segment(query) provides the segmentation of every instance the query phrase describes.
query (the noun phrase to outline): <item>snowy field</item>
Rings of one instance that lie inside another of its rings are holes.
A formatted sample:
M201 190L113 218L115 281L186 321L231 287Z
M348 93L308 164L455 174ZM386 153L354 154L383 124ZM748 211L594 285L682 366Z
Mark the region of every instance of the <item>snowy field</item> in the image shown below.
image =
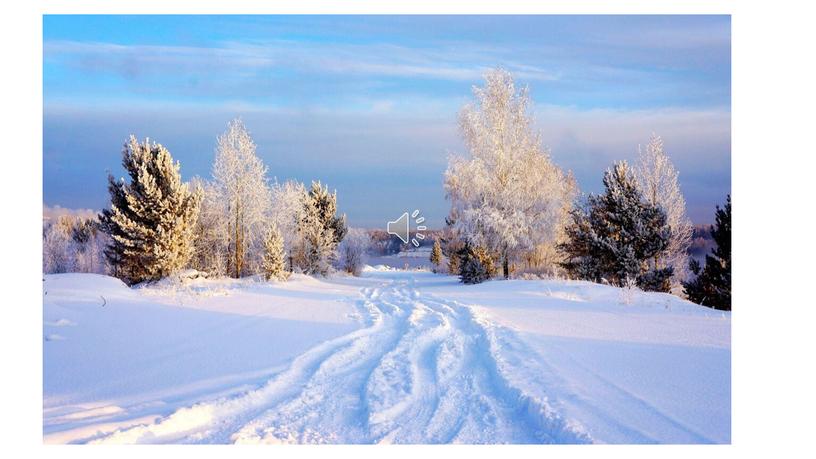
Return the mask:
M553 281L493 281L473 286L459 284L456 278L427 272L368 268L362 278L338 277L322 280L297 275L287 283L270 284L251 280L194 280L130 289L114 278L88 274L47 275L44 282L44 361L43 434L45 443L727 443L731 442L730 314L707 309L662 293L627 293L620 289L583 282Z

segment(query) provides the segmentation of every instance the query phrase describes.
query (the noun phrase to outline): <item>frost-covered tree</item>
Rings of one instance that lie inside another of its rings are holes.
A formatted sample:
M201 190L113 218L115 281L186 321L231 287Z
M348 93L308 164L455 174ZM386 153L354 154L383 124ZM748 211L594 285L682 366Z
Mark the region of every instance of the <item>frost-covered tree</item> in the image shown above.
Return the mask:
M434 242L430 257L430 261L433 267L433 272L438 272L438 270L442 260L442 251L440 242L438 238L434 240Z
M295 266L300 266L300 262L303 258L302 251L304 245L299 225L304 218L308 193L305 187L302 183L294 181L288 181L284 183L275 183L271 189L271 207L270 218L280 230L283 237L284 249L287 255L287 268L291 273Z
M47 223L43 230L43 274L72 272L76 263L73 259L71 251L71 244L72 240L71 235L73 225L69 216L59 216L56 221Z
M206 207L219 215L216 223L222 227L216 233L223 238L220 242L227 255L227 272L233 277L237 278L247 273L255 272L259 269L262 251L260 246L264 237L270 205L270 193L266 178L266 168L261 160L256 154L256 147L249 133L240 119L235 119L228 123L227 130L217 138L216 154L212 172L213 178L211 193L205 194L210 200Z
M129 284L162 278L185 266L192 256L194 248L194 227L198 215L201 196L181 180L179 162L174 162L169 151L160 144L148 142L140 143L132 135L124 146L122 164L131 181L127 184L124 179L116 180L109 174L109 190L111 198L111 209L104 209L100 217L101 227L110 237L110 242L105 251L106 257L114 269L114 274Z
M305 273L327 275L336 255L335 250L340 241L345 237L347 230L344 216L337 216L337 199L336 192L332 194L319 182L313 182L311 188L304 201L304 211L298 226L303 246L299 251L302 255L301 259L297 260Z
M89 217L67 214L58 216L55 220L45 222L43 229L43 273L52 273L77 272L104 274L108 271L104 256L104 249L107 244L107 238L99 229L99 222L96 217L90 218Z
M540 136L534 129L527 88L517 88L510 74L506 70L496 69L485 74L485 87L474 87L475 104L464 106L459 117L460 132L470 153L468 157L456 155L450 157L444 179L446 194L451 201L457 230L464 237L501 260L504 277L509 277L510 264L520 252L531 251L541 245L555 246L568 217L569 208L575 194L575 182L551 161L548 150L542 147Z
M90 218L78 217L74 219L71 234L71 251L75 260L75 272L106 274L107 268L104 257L104 249L107 244L107 239L104 234L100 230L100 223L98 218Z
M460 273L461 282L468 284L475 284L483 282L489 279L495 275L496 271L492 257L487 250L482 247L473 245L470 243L466 242L460 251L459 258L461 260Z
M673 267L673 287L679 290L681 286L680 282L687 278L688 251L692 240L693 227L686 213L686 204L678 182L678 173L664 150L663 141L659 136L653 134L646 148L640 150L639 162L635 170L639 186L644 198L652 204L661 207L666 214L667 220L671 233L667 249L652 260L655 269L667 267Z
M264 248L262 262L262 269L264 276L267 280L287 280L289 273L286 267L284 247L282 235L275 226L270 226L264 239Z
M624 161L606 171L603 181L606 191L601 195L589 195L585 203L577 206L571 212L572 222L566 229L567 241L560 246L568 258L563 265L572 276L597 282L605 281L622 287L629 279L636 279L638 286L645 290L669 291L672 266L656 268L650 262L666 250L670 236L670 232L664 211L643 198L632 171Z
M365 262L367 251L370 245L371 239L365 230L358 228L350 228L345 236L338 246L338 259L340 267L347 272L356 276L360 275Z
M684 283L684 287L690 301L700 304L722 310L731 310L731 199L729 194L724 208L716 207L715 224L711 231L712 236L717 244L716 248L712 249L712 254L706 256L705 265L702 270L698 261L691 259L690 270L696 275L695 279Z
M460 271L460 254L464 246L464 241L455 223L456 219L455 209L451 209L450 215L445 218L445 227L440 238L441 240L442 253L448 259L447 273L455 275L459 275Z
M196 241L195 250L190 266L198 270L218 275L226 275L228 267L228 246L224 241L228 240L227 226L225 222L225 216L214 185L198 177L194 177L190 183L191 189L202 195L202 199L198 218L195 227Z

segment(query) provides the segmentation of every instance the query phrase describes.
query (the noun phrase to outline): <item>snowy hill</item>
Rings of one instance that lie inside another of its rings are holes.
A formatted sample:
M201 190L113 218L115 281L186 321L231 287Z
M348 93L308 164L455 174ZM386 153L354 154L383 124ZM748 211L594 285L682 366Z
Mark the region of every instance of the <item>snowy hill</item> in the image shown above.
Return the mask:
M285 283L265 283L250 279L189 279L130 289L114 278L87 274L48 275L44 282L44 379L43 430L45 442L156 443L289 443L730 443L730 314L707 309L665 294L633 292L584 282L558 281L494 281L474 286L459 285L456 278L417 271L369 268L362 278L342 277L325 279L297 276Z

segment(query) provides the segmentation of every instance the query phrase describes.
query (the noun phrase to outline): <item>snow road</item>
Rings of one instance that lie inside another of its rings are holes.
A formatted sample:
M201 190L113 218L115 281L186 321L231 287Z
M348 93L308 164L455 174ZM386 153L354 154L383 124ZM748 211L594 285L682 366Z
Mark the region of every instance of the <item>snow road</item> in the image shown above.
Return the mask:
M361 328L333 328L314 337L315 344L277 368L206 388L170 403L166 394L123 403L84 403L82 411L66 411L60 398L46 398L46 442L119 443L509 443L668 442L697 443L719 442L730 428L730 402L730 391L708 394L652 385L632 386L615 374L632 373L662 383L639 363L628 368L619 355L632 352L637 360L678 365L681 352L708 387L731 370L707 370L700 366L713 358L713 365L722 367L723 350L709 346L655 351L655 343L622 345L648 347L625 351L612 335L577 354L557 335L529 336L511 322L521 313L498 315L512 320L498 321L468 295L477 294L489 305L491 292L503 303L524 306L523 286L540 287L542 281L496 282L473 288L460 286L448 277L407 271L369 270L364 279L302 280L274 287L275 295L304 282L310 293L334 291L330 298L356 291L342 300L352 303ZM560 286L571 294L552 293L552 284L545 287L555 305L577 300L576 292L593 292L596 311L568 305L584 319L557 329L581 336L580 324L599 327L590 317L606 307L617 321L629 319L655 330L655 338L672 341L671 334L659 328L668 314L661 309L646 311L660 320L648 322L638 315L604 303L601 297L617 290L601 286ZM700 342L699 336L722 335L722 319L678 299L671 319L682 340ZM209 313L228 300L218 297L216 303L195 305ZM569 322L571 315L563 311L543 320ZM536 313L547 313L542 298L533 295ZM52 325L64 320L76 325L84 319L77 315L67 319L50 319ZM80 338L67 335L67 339L46 344L60 346ZM705 432L702 419L715 424L713 435ZM612 365L624 363L610 372L596 355ZM696 387L687 376L675 384ZM288 297L305 298L306 294L287 291ZM246 307L255 322L258 307ZM232 302L246 302L243 290ZM702 334L687 325L704 325ZM317 317L338 315L325 309ZM254 335L252 346L266 345ZM49 375L48 351L46 347L46 379ZM135 293L123 287L123 298ZM687 414L702 407L712 411ZM665 406L667 398L679 404Z
M486 327L467 307L425 296L408 281L391 281L383 287L365 288L358 305L367 322L367 327L324 343L297 357L288 368L259 388L234 397L184 408L152 423L118 431L93 441L97 443L185 442L288 443L481 443L572 443L588 441L587 437L569 426L541 400L534 399L510 385L494 352Z

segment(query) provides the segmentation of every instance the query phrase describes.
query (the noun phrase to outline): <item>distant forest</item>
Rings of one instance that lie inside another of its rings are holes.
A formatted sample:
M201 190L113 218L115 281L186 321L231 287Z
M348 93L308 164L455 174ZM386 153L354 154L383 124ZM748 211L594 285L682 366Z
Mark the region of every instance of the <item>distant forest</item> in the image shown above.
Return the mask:
M696 259L702 263L705 259L705 254L710 254L712 249L716 247L716 245L711 234L712 225L694 225L691 244L688 250L690 256Z

